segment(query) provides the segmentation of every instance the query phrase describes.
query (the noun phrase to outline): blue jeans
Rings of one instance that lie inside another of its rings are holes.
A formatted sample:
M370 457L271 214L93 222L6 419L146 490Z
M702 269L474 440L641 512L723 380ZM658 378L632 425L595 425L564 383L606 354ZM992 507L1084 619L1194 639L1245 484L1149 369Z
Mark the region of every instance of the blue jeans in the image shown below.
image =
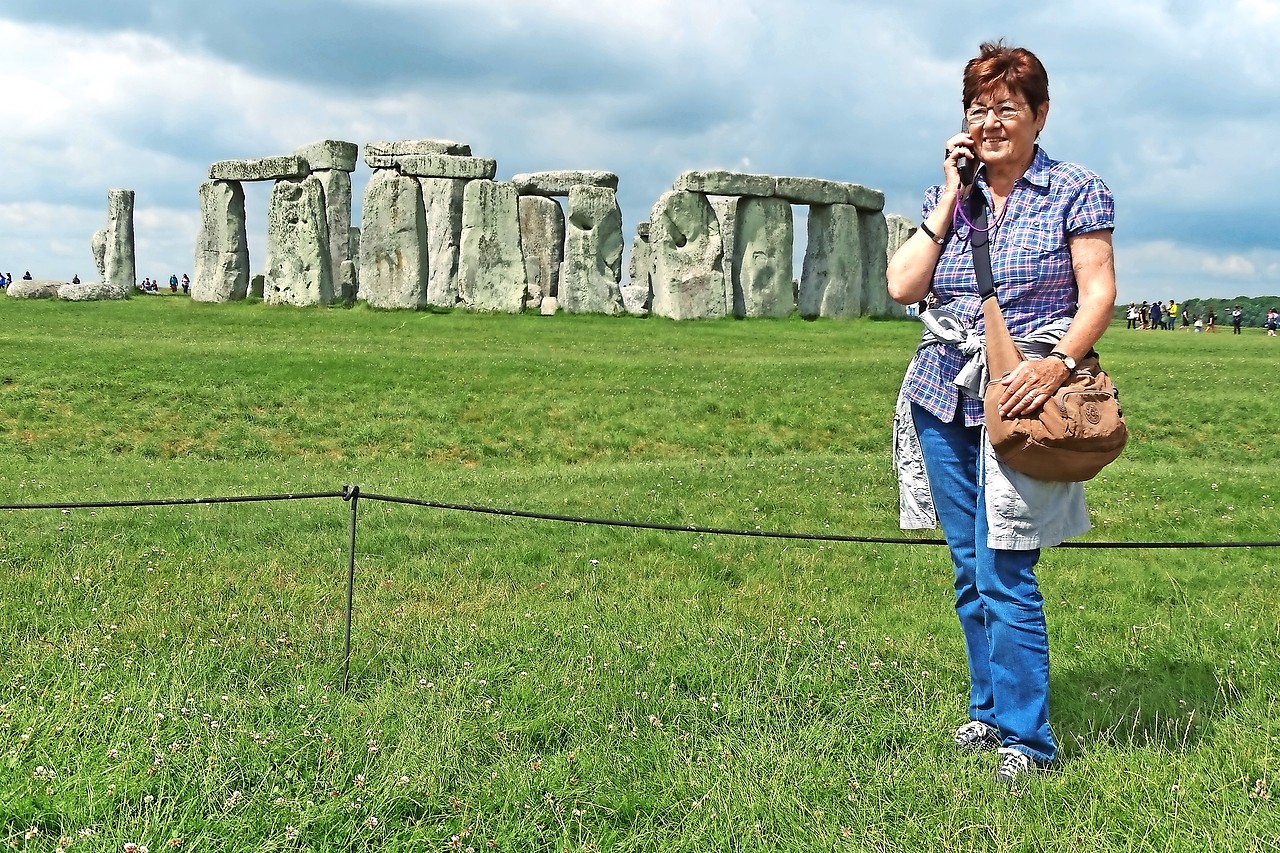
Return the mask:
M1043 764L1052 761L1058 751L1048 723L1049 683L1048 638L1042 600L1034 573L1040 550L1018 551L988 549L984 491L981 487L981 427L965 427L962 412L947 424L913 403L912 412L922 448L930 489L955 569L956 608L964 635L970 676L970 717L999 729L1003 746L1017 749Z

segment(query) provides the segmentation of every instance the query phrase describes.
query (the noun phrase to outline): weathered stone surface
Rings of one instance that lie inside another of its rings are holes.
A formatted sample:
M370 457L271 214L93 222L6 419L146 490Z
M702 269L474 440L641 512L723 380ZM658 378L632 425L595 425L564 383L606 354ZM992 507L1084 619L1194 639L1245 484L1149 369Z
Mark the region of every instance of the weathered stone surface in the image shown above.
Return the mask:
M889 214L885 217L888 232L887 249L887 257L891 259L896 252L917 230L914 220L898 214Z
M557 298L553 296L548 296L543 299L540 309L541 316L553 316L558 310Z
M539 308L544 298L557 295L565 244L565 218L559 203L550 198L535 196L521 196L518 201L522 254L524 261L526 283L525 308Z
M574 186L589 186L606 188L617 192L619 181L618 176L612 172L596 170L559 170L515 175L512 179L519 195L568 196Z
M672 186L675 191L697 192L716 195L771 197L775 191L775 180L772 176L716 170L707 171L692 170L682 173Z
M219 161L211 165L208 176L212 180L241 181L272 181L286 179L300 179L306 177L310 171L309 163L302 157L295 155L275 157Z
M693 192L667 191L655 204L650 217L650 243L653 259L653 293L651 309L653 314L678 320L724 317L726 312L722 238L715 213L705 195Z
M335 170L349 173L355 171L359 150L357 143L334 140L322 140L305 145L297 149L294 154L305 159L312 171Z
M796 177L776 177L775 182L775 196L797 204L825 205L834 204L851 204L868 211L878 211L884 208L884 193L857 184L812 178Z
M623 307L620 287L622 258L624 246L621 211L614 191L608 188L581 185L572 187L569 196L565 259L557 295L560 306L566 313L591 313L613 315L622 313Z
M799 289L798 306L801 315L808 319L819 317L843 318L860 316L863 312L866 270L863 254L862 227L858 209L849 204L813 205L809 211L807 245Z
M364 148L365 163L371 168L386 168L386 166L376 166L368 158L400 157L408 155L441 154L460 156L470 156L472 152L470 145L447 140L420 139L422 140L406 140L386 142L368 142Z
M427 305L427 276L428 272L426 214L418 181L400 176L389 170L376 170L370 180L364 194L360 254L359 287L361 297L372 307L394 309L416 309Z
M736 312L735 297L736 286L732 261L735 251L735 241L737 229L737 215L739 196L709 196L709 200L716 215L720 230L723 249L724 267L725 302L727 313Z
M339 267L339 277L336 283L336 299L343 304L349 305L355 302L358 292L358 279L356 262L350 260L344 260Z
M524 262L521 251L517 193L513 183L477 180L468 182L465 189L459 270L460 289L463 303L475 310L517 313L522 309L525 290Z
M427 218L427 256L428 262L427 303L432 306L452 308L461 300L458 269L462 227L463 204L466 181L459 179L435 178L420 178L419 182Z
M91 249L98 274L100 280L105 280L106 276L105 265L106 241L106 229L101 229L95 231L91 238Z
M104 282L95 281L76 284L69 283L63 284L57 289L57 296L62 299L70 301L92 301L125 299L128 295L128 290L116 287Z
M738 317L783 317L791 315L795 307L792 267L794 229L791 205L784 199L745 197L737 202L736 226L732 259L732 279L734 283L734 315Z
M643 317L649 313L652 297L653 260L649 240L649 222L638 223L636 234L631 243L628 266L628 280L620 286L624 309L630 314Z
M352 183L350 173L339 170L322 170L311 174L320 182L324 195L327 223L330 242L329 253L335 283L339 281L341 264L345 261L352 260L349 235L352 219Z
M265 290L265 275L262 274L252 275L250 281L249 296L253 298L263 299Z
M462 179L469 180L481 179L492 180L496 173L496 160L488 158L465 157L440 154L425 154L423 155L407 155L391 159L391 166L403 175L411 177Z
M113 189L108 192L108 220L105 233L104 268L103 282L127 294L136 284L134 213L135 193L131 190Z
M862 250L865 273L863 297L864 314L875 317L902 316L906 308L891 300L887 290L887 260L888 228L885 216L880 212L873 212L859 209L859 216L862 240Z
M6 291L11 298L42 299L57 298L59 290L66 282L50 280L17 280L6 286Z
M246 228L245 199L242 185L238 182L206 181L199 188L201 227L197 237L194 270L190 296L193 300L203 302L221 302L244 299L248 292L249 276L249 256Z
M334 285L326 211L322 186L313 176L300 180L280 180L275 183L270 196L267 218L267 265L263 300L270 304L287 304L303 306L331 304L334 300Z

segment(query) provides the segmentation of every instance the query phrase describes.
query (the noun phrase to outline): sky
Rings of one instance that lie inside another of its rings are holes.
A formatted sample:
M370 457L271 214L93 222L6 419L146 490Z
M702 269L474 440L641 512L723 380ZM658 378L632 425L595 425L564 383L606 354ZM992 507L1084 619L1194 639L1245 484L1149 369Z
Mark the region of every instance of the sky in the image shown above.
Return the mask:
M138 275L161 279L191 271L199 219L197 189L215 160L282 155L314 140L450 139L498 161L498 178L551 169L603 169L617 173L627 240L664 190L686 169L722 169L849 181L884 191L887 211L918 219L924 189L940 180L943 141L960 127L960 74L982 41L1000 38L1036 52L1049 72L1051 109L1041 143L1050 155L1096 171L1115 193L1118 302L1280 294L1280 12L1280 0L1080 0L1066 5L989 0L970 12L963 3L868 0L181 0L0 0L0 164L0 270L45 279L96 278L89 238L105 224L108 189L134 189ZM253 271L265 266L266 185L246 185ZM357 208L370 171L361 163L353 177Z

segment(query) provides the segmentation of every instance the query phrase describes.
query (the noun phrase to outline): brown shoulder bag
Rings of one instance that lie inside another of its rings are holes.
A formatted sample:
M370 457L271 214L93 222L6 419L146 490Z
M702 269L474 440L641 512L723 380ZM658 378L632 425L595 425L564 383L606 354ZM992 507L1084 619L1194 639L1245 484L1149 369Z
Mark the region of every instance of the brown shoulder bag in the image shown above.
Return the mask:
M1101 368L1097 354L1092 351L1077 363L1077 367L1051 399L1030 416L1007 418L1000 415L999 402L1005 387L1001 383L1026 357L1010 335L998 302L990 262L989 232L986 228L985 197L974 187L975 206L980 206L970 231L974 265L983 306L988 383L984 391L985 423L989 439L1000 461L1011 468L1041 480L1065 482L1088 481L1119 456L1129 436L1116 387Z

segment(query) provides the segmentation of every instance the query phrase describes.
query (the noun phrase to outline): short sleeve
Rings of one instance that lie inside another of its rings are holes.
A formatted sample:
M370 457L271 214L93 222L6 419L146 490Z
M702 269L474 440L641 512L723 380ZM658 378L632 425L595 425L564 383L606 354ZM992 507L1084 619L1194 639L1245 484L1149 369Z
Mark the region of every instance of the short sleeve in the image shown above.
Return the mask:
M1114 229L1115 223L1114 197L1110 189L1098 176L1090 174L1083 181L1069 209L1066 224L1067 235L1074 235L1103 230Z

